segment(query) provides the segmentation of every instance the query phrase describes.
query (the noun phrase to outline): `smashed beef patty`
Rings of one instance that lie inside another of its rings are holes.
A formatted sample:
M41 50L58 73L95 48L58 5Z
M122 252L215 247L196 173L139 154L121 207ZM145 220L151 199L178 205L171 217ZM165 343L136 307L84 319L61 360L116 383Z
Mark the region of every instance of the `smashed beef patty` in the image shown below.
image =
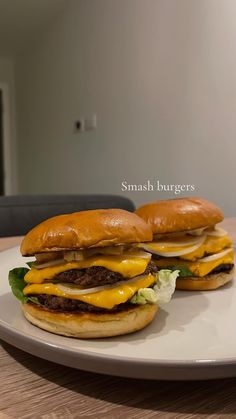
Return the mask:
M222 264L218 266L211 271L210 274L218 273L222 272L226 272L226 273L231 271L231 270L234 266L234 264Z
M55 277L53 278L53 282L68 283L76 284L85 288L116 283L125 279L121 274L109 270L103 267L93 267L80 270L72 270L60 273ZM62 297L58 297L53 295L39 294L37 297L39 304L44 308L51 311L60 312L87 313L85 312L102 313L112 313L127 310L135 305L128 302L115 306L113 309L107 309L94 306L81 301ZM154 274L157 273L158 269L154 263L150 262L142 275Z
M114 284L115 283L121 281L125 279L120 273L114 272L103 267L99 266L95 266L88 268L79 270L75 269L62 272L54 277L50 282L58 283L56 282L65 283L72 283L85 288L94 287L102 285ZM155 274L158 270L157 266L152 262L150 262L147 267L146 271L141 275Z
M84 302L67 298L54 296L52 295L47 295L43 294L41 295L37 295L38 300L41 306L47 310L55 312L61 312L84 313L95 313L99 314L119 312L122 311L127 310L130 308L134 308L134 304L127 302L116 306L112 309L107 309L99 307L94 306Z

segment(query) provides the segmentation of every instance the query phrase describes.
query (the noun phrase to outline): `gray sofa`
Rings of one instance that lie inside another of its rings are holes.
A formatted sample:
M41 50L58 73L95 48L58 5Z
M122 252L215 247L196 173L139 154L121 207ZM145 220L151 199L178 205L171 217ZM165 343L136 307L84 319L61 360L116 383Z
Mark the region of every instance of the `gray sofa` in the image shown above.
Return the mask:
M27 196L18 195L14 196L4 196L0 197L0 237L15 236L26 234L29 230L42 221L50 217L60 214L92 209L113 208L121 208L130 211L134 211L135 207L133 202L129 199L125 197L114 195L39 195L35 196L33 195Z

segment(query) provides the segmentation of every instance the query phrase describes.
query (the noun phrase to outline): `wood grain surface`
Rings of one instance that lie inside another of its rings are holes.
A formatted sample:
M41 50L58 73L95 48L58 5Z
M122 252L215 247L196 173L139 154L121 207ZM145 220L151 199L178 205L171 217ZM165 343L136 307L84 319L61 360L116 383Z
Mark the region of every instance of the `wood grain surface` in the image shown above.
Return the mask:
M0 340L0 419L13 418L26 419L30 418L61 419L87 418L92 419L113 419L174 418L236 418L236 378L208 381L184 382L168 382L141 380L105 376L76 370L34 357ZM0 239L0 251L20 243L21 238ZM230 232L236 243L236 218L226 220L224 224Z

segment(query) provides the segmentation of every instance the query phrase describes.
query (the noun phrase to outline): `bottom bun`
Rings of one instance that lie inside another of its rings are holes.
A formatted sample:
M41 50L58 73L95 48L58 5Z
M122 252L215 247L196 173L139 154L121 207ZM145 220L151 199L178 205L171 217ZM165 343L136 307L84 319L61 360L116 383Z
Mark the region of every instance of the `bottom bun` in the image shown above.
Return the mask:
M58 313L52 312L35 305L28 303L22 305L23 312L27 320L40 328L56 334L78 338L100 338L128 334L140 330L149 324L153 319L158 309L157 305L153 304L137 305L130 309L116 313L103 314L85 313Z
M233 268L228 272L222 272L214 274L210 274L202 278L191 277L181 278L177 278L176 283L176 289L183 290L199 291L206 290L213 290L218 288L222 286L233 279L234 273L234 268Z

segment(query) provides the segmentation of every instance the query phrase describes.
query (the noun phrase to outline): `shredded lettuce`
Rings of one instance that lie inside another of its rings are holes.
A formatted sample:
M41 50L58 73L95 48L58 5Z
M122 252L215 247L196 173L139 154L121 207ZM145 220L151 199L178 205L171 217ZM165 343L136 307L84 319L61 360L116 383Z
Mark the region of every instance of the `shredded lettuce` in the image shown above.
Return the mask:
M151 303L156 304L158 299L157 294L154 290L153 288L142 288L137 291L137 292L132 298L130 301L132 304L137 304L144 305L148 303Z
M157 300L158 304L164 304L169 302L175 290L176 284L176 280L179 274L178 270L173 271L167 270L166 269L158 272L158 279L157 284L154 286L154 290L157 294L158 298Z
M135 295L134 295L130 301L133 304L140 304L142 305L148 303L152 303L161 305L169 302L175 290L176 283L176 279L179 274L178 270L173 271L165 269L158 271L157 277L157 281L156 285L152 288L143 288L139 289Z

